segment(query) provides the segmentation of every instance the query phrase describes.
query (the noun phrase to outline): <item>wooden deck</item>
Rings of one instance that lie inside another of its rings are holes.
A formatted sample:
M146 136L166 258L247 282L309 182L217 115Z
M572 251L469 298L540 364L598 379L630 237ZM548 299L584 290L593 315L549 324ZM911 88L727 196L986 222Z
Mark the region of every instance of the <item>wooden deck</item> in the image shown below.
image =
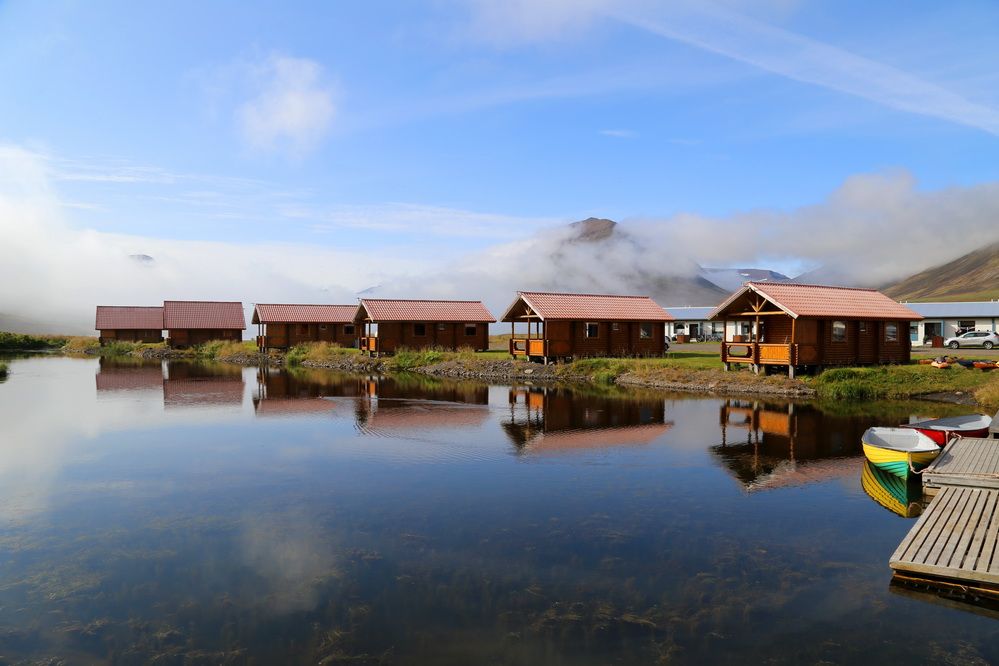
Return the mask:
M999 489L958 486L945 486L934 498L892 556L889 565L900 576L928 577L970 585L999 586L999 514Z
M999 439L959 438L951 441L933 463L923 471L922 478L929 494L935 489L952 486L987 488L999 488Z

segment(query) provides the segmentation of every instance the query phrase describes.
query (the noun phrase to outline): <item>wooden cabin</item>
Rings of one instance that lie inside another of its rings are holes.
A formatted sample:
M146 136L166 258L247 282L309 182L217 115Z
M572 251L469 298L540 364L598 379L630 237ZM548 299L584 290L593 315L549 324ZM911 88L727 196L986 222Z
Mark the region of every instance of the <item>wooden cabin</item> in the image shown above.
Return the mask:
M666 352L665 323L673 320L672 316L647 296L594 295L540 292L518 292L517 298L502 317L502 321L511 323L510 355L545 362L585 357L661 357Z
M328 342L344 347L356 347L358 338L354 315L357 309L357 305L256 304L251 323L258 326L257 345L263 351L270 349L286 349L302 343L313 342Z
M95 328L99 333L99 340L101 345L117 341L152 343L163 342L163 308L159 306L97 306Z
M167 332L167 343L172 347L188 347L214 340L237 341L242 340L242 332L246 329L242 303L238 302L196 301L165 301L163 308L163 324Z
M468 348L478 351L487 351L489 346L488 326L496 320L481 301L370 299L361 299L355 311L354 322L363 329L359 347L370 355L391 354L402 348L415 349L438 348L449 350Z
M815 370L830 366L909 363L911 348L909 332L910 323L920 320L921 316L876 290L775 282L748 282L714 310L709 318L725 323L725 337L721 347L721 359L727 369L740 364L749 365L756 373L782 366L792 378L797 371L807 369Z

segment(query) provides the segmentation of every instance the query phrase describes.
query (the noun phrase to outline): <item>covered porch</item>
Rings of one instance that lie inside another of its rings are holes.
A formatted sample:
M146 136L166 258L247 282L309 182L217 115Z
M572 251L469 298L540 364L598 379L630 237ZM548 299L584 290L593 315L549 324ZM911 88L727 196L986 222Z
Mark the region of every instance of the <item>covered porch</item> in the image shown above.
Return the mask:
M721 360L727 370L747 365L754 373L769 372L774 366L786 368L789 376L794 377L797 369L818 363L819 355L813 331L801 331L802 327L812 329L815 322L800 321L759 295L753 293L753 297L741 299L716 315L715 319L724 322L724 336L721 345Z

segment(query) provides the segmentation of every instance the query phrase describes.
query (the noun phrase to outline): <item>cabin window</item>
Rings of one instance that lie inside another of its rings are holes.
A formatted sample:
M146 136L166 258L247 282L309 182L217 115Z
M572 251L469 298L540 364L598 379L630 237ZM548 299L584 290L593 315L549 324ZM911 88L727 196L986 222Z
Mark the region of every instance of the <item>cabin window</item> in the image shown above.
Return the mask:
M327 330L327 325L325 324L319 324L319 330L323 330L323 331Z
M474 337L477 333L477 325L473 323L474 324L469 324L465 323L464 328L465 336L470 337Z
M443 331L447 330L447 324L442 322L441 322L437 324L437 327L439 331Z
M859 323L859 332L862 333L867 333L868 329L867 328L867 323L866 321L862 321L860 322Z
M345 324L343 327L343 335L354 335L355 331L355 326L352 324Z
M422 337L426 336L426 323L414 323L413 328L413 332L414 336L418 337Z
M611 324L611 330L615 332L619 331L619 324L615 322Z
M962 332L970 330L974 330L976 327L976 322L973 320L958 320L958 328L959 332Z
M832 324L832 342L845 342L847 338L847 329L845 321L834 321Z
M898 342L898 324L894 322L889 322L885 324L885 342Z
M651 339L653 330L653 324L649 323L641 323L639 326L639 333L641 339Z
M585 325L585 338L598 338L599 334L599 323L587 322Z

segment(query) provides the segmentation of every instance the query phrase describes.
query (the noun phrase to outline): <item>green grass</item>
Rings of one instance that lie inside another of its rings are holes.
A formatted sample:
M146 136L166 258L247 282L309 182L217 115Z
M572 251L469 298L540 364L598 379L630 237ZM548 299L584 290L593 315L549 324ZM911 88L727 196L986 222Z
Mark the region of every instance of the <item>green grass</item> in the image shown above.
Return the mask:
M333 343L323 342L313 342L293 346L284 357L287 365L292 367L297 366L306 361L320 364L341 359L345 356L356 355L360 353L358 349L342 347Z
M0 331L0 350L5 351L36 351L58 349L62 347L67 343L67 336L39 336L6 332Z
M216 360L222 360L249 355L259 354L258 349L254 341L233 341L213 340L202 344L197 345L190 350L191 355L199 359Z
M5 379L9 374L9 367L5 362L0 362L0 379Z
M943 370L926 365L898 365L855 368L843 368L827 370L810 380L821 399L838 400L853 400L902 399L930 393L947 392L959 392L975 393L988 386L999 383L999 377L978 370L955 367Z

